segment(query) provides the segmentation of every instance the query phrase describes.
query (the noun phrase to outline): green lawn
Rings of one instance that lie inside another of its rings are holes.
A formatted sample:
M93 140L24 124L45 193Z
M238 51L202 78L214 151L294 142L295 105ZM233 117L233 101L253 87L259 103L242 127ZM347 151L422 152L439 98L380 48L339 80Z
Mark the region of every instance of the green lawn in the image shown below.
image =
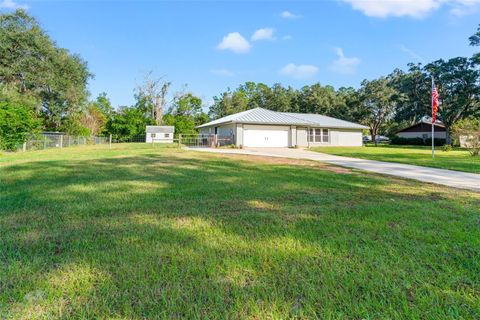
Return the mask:
M3 155L0 160L0 318L22 319L89 318L141 319L148 318L248 319L271 318L378 318L469 319L480 318L480 194L344 169L313 162L197 153L142 144L124 144L110 149L99 146Z
M395 162L446 169L476 173L480 173L480 157L472 157L467 150L457 149L447 152L442 151L438 146L435 152L435 159L432 160L430 147L404 146L393 146L383 145L377 147L373 146L355 147L321 147L311 148L311 150L335 155L352 157L391 162Z

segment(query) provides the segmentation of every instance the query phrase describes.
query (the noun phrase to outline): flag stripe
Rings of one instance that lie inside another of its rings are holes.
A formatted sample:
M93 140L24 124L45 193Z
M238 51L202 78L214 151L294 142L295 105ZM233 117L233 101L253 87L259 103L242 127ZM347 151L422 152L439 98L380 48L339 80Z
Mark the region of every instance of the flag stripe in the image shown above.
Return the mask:
M433 86L432 93L432 123L435 123L436 119L436 117L439 105L438 92L436 86Z

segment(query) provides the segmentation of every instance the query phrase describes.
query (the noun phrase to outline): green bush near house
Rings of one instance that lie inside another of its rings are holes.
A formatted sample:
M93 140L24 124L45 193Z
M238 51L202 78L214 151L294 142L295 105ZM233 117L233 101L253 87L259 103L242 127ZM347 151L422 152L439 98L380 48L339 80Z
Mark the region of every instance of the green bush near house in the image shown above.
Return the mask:
M431 145L431 139L413 138L407 138L395 136L391 137L390 141L392 145L410 145L423 146L427 146ZM437 146L441 146L445 145L446 141L445 139L435 138L434 141L434 145Z

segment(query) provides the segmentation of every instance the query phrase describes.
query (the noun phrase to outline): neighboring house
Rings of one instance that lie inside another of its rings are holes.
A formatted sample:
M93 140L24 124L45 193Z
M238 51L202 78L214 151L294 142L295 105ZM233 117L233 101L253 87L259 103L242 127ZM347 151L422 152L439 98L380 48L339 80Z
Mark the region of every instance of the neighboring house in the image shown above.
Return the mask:
M232 136L232 143L237 146L254 147L292 147L297 146L301 147L320 146L362 146L362 131L368 127L358 124L334 118L316 114L293 113L277 112L261 108L257 108L230 115L199 126L200 134L215 134L219 137Z
M396 133L396 136L404 138L414 138L431 139L431 134L432 126L430 117L423 117L422 120L415 124L401 130ZM434 138L439 139L446 139L446 131L445 127L442 122L437 120L435 123L434 134Z
M146 126L146 142L149 143L173 143L174 133L174 127L172 126Z

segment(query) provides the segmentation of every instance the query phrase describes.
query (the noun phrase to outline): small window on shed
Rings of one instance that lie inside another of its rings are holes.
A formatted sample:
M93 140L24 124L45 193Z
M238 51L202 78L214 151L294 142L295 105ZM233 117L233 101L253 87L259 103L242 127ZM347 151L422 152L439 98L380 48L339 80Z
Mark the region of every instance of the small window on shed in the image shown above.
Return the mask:
M170 134L169 133L165 133L164 136L165 138L169 138L170 136Z
M151 133L151 138L155 138L156 136L156 134L155 133Z

